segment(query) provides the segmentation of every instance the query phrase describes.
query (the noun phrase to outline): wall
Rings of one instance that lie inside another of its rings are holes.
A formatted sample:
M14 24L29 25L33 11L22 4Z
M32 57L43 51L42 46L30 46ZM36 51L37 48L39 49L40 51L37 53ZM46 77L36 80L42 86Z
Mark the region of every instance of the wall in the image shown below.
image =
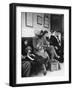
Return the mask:
M34 36L35 29L36 30L40 30L38 31L42 30L46 30L50 31L50 15L48 15L49 19L49 28L46 28L43 26L44 22L43 23L44 19L44 14L42 13L32 13L33 17L32 20L33 18L33 27L30 27L26 26L25 21L25 13L23 11L21 15L22 19L22 37L26 37L26 35L32 37L30 36ZM42 25L37 24L37 15L41 16L42 18ZM28 35L27 33L28 31ZM29 20L29 22L30 22L30 21Z

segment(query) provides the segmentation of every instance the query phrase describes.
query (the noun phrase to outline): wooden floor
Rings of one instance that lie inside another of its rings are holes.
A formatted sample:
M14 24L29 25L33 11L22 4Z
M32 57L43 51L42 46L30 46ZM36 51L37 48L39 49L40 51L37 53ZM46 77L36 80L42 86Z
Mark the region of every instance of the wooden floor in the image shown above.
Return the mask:
M47 74L45 76L51 76L49 77L56 76L60 76L64 75L64 63L60 63L60 65L61 69L56 71L53 71L47 70ZM33 75L33 77L37 77L44 76L43 74L42 71L40 72L36 75Z

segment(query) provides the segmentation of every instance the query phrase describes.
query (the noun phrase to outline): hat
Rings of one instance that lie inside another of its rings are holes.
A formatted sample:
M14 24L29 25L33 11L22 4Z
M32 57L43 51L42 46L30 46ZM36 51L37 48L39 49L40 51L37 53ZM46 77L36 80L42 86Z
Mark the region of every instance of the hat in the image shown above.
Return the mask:
M35 35L39 38L41 38L43 35L44 31L42 30L37 34Z

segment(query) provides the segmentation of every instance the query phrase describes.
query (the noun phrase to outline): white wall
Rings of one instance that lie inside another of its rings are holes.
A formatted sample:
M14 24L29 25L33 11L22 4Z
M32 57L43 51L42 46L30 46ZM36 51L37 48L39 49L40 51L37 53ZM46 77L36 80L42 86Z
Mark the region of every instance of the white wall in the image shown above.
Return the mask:
M9 78L9 3L15 2L18 3L30 3L41 4L56 5L63 5L67 6L71 5L73 8L72 4L73 6L73 0L0 0L0 90L13 90L11 89L16 90L73 90L73 83L72 84L68 84L56 85L51 85L41 86L37 86L31 87L33 86L29 87L22 87L12 88L8 86ZM73 9L72 11L72 16L73 14ZM73 54L72 56L72 61L73 59ZM73 74L73 70L72 70L72 76ZM72 40L73 40L73 35L72 36ZM72 41L72 46L73 46L73 42ZM73 78L72 77L72 82L73 82ZM72 33L73 34L73 30ZM72 66L73 69L73 67L73 65ZM73 22L73 19L72 20ZM73 51L73 48L72 49ZM73 64L73 61L72 63Z
M50 15L48 13L48 19L49 17L48 23L49 21L49 27L47 28L44 27L44 14L42 13L32 13L32 18L33 22L31 23L33 23L33 27L30 27L26 26L25 21L25 13L23 13L21 14L22 20L22 37L25 37L26 36L26 33L24 32L29 31L27 32L31 34L29 35L30 34L27 35L28 37L31 36L32 35L33 36L35 30L40 30L38 31L43 30L51 31L50 30ZM42 18L42 25L37 24L37 15L41 16ZM30 18L31 18L31 17L30 16ZM30 22L30 21L29 20L29 22Z

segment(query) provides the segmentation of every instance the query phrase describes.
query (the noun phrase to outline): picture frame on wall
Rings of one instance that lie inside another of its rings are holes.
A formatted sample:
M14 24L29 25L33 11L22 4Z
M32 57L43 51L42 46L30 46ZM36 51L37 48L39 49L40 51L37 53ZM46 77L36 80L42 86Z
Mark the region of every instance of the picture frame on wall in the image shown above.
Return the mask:
M15 3L11 3L9 7L10 7L10 42L9 40L10 46L10 53L9 72L9 85L13 87L20 86L26 86L41 85L60 84L72 83L71 82L71 7L69 6L62 6L48 5L30 4ZM44 17L44 26L43 28L42 21L42 17L38 16L37 15L38 13L42 14ZM49 24L55 31L56 32L51 32L51 29L49 29ZM50 42L50 44L47 44L45 41L45 44L44 45L44 40L46 40L48 42ZM39 24L41 27L41 28L36 25L35 23ZM53 19L56 15L57 19L57 20ZM48 19L50 19L51 22L48 23ZM46 17L50 14L50 18ZM58 40L54 37L56 37L57 34ZM56 28L58 31L58 28L60 32L56 31ZM36 30L37 34L33 32ZM57 32L61 34L58 36ZM55 25L54 23L50 23L55 21ZM40 44L42 41L43 45ZM42 37L46 37L45 39ZM52 52L51 54L51 50L53 50ZM58 20L62 20L63 21L60 21ZM43 54L41 52L42 50ZM54 57L51 56L54 55ZM37 16L37 18L35 17ZM56 24L58 23L58 25ZM59 26L60 24L60 28ZM55 26L55 30L54 28ZM47 28L47 32L46 30ZM46 43L47 45L45 45ZM55 56L56 54L56 58ZM60 36L62 37L59 37Z
M49 19L47 15L45 15L44 18L44 27L49 28Z
M25 16L25 20L26 18L25 23L27 27L33 27L33 18L32 13L29 12L28 14L26 11Z
M42 16L37 15L37 24L42 25L42 20L43 22L42 17Z

